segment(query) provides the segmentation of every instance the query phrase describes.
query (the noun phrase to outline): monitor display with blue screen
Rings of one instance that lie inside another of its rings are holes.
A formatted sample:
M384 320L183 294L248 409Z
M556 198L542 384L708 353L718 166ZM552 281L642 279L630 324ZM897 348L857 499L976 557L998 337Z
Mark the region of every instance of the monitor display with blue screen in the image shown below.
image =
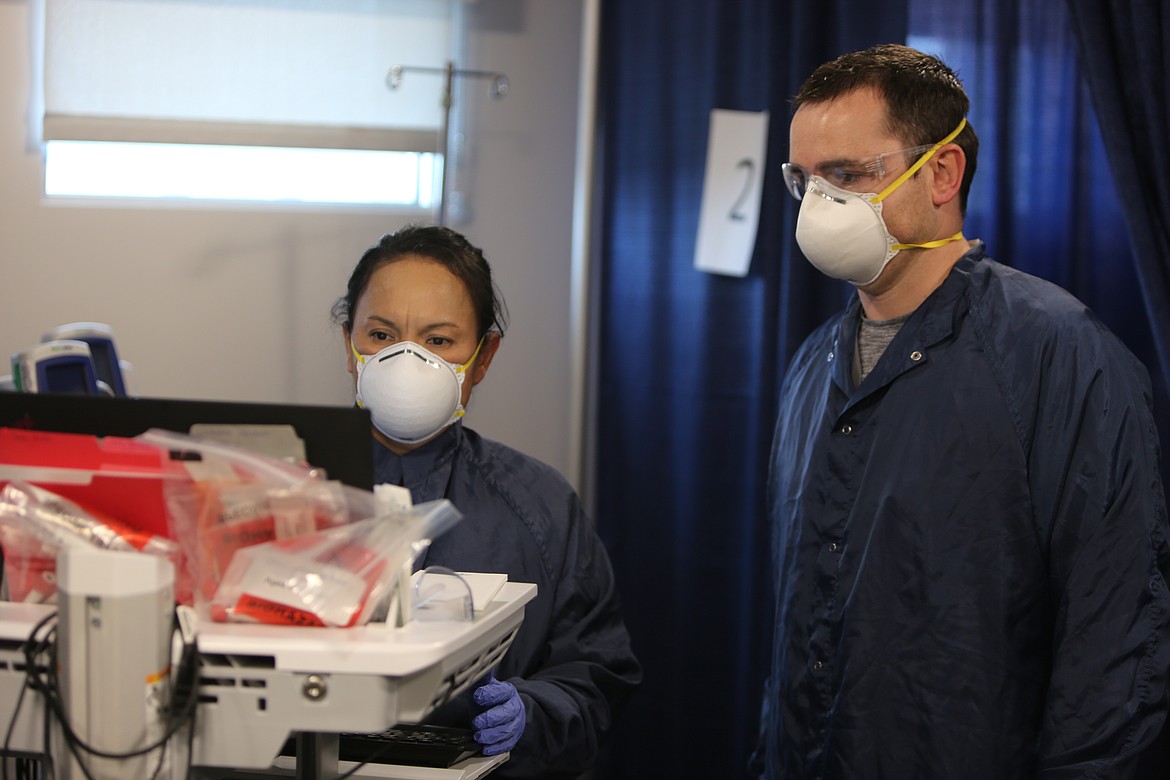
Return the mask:
M96 392L96 388L92 365L89 361L75 358L47 361L38 366L38 387L47 388L53 393L75 394L92 394Z

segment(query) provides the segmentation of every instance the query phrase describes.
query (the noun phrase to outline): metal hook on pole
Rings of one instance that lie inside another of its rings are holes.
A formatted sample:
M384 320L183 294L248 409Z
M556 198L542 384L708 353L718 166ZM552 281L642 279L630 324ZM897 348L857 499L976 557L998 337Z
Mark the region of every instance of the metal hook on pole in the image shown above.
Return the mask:
M450 140L450 115L453 102L453 84L455 77L464 77L490 80L489 96L496 99L506 96L510 88L507 76L499 72L477 70L457 69L452 61L447 61L444 67L406 66L396 64L390 67L386 76L386 84L388 88L396 90L402 86L406 71L443 75L443 84L441 96L442 122L439 134L438 151L442 159L442 168L439 194L436 211L436 224L441 225L446 224L447 214L448 166L448 151Z

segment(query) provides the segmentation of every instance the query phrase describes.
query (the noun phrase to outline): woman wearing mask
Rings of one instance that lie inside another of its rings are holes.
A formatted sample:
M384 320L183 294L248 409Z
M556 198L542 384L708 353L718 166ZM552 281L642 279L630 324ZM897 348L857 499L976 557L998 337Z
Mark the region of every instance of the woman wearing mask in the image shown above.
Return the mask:
M390 483L408 487L415 504L447 497L465 518L433 542L417 566L440 565L463 571L504 572L512 580L538 584L538 597L527 606L521 628L491 681L436 711L431 722L474 728L487 756L510 749L511 757L493 776L520 778L571 778L589 770L621 704L640 682L641 669L631 650L608 557L574 490L554 469L507 446L481 437L460 421L474 387L485 378L504 331L505 310L482 252L459 234L443 227L409 227L385 236L362 256L332 314L341 327L357 402L371 412L375 484Z

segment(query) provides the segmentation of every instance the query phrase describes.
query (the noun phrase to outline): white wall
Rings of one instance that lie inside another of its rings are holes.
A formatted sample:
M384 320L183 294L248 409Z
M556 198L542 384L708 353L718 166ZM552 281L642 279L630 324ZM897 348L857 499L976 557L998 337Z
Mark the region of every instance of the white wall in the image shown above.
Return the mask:
M0 294L0 358L37 342L44 330L72 321L100 321L112 326L122 356L135 364L134 391L144 396L346 405L353 400L340 337L328 317L363 249L413 217L359 209L170 207L49 203L42 197L43 161L27 141L31 0L0 0L0 259L6 276ZM486 251L511 312L511 325L487 380L476 390L467 419L470 426L543 459L564 472L570 463L570 322L573 191L582 0L479 0L466 6L468 57L461 67L505 72L512 87L506 99L491 100L483 83L457 84L456 104L466 123L462 155L451 185L465 197L467 218L448 221ZM428 88L420 79L408 86Z

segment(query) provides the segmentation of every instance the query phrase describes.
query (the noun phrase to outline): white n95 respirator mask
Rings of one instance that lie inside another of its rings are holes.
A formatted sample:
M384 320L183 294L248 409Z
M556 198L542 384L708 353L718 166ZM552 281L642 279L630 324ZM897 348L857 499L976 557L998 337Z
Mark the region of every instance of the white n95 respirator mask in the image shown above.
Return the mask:
M796 240L806 258L821 272L833 278L846 280L858 286L864 286L874 282L901 247L888 230L882 216L882 202L873 200L873 193L858 194L841 189L815 175L810 177L807 191L802 199L796 229Z
M370 356L361 355L351 343L351 349L356 358L357 373L356 400L358 405L369 409L374 427L395 442L412 444L427 440L463 416L462 390L467 370L476 358L482 345L482 339L471 358L462 365L451 364L414 342L398 342Z

